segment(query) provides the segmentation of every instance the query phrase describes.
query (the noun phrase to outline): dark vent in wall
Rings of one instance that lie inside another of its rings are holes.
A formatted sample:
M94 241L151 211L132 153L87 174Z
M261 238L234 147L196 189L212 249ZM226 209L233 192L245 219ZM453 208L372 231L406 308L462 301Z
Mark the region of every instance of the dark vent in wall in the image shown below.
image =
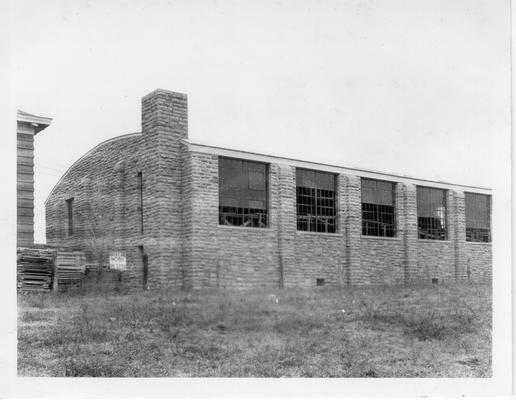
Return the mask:
M325 283L325 279L323 278L317 278L316 281L316 285L319 286L324 286Z
M432 284L438 284L438 278L432 278Z

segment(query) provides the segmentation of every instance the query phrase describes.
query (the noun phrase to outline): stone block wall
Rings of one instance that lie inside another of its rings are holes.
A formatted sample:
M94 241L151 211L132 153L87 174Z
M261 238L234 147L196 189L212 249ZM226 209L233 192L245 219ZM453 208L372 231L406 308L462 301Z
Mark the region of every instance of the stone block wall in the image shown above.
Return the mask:
M278 265L279 287L295 287L302 281L303 277L302 273L298 268L294 244L297 227L295 217L296 213L295 170L292 166L281 164L272 164L269 171L276 176L272 181L275 185L275 190L273 194L271 191L270 204L278 211L272 215L270 227L277 232L278 257L277 260Z
M187 261L188 269L192 271L192 287L218 287L241 288L272 287L306 287L315 286L318 279L323 279L325 285L336 286L378 284L398 284L424 282L430 283L434 277L440 282L454 282L465 278L456 271L460 268L456 260L469 260L470 277L478 277L485 268L474 265L470 257L464 256L469 252L465 238L464 206L463 193L448 190L448 241L418 240L417 219L416 185L396 183L397 237L389 238L361 236L361 194L359 176L338 174L338 207L339 212L338 233L330 234L296 231L295 167L282 164L269 163L269 225L267 229L218 226L218 155L193 152L189 155L191 175L187 180L191 197L187 200L192 214L184 229L191 231L190 246L184 251L192 257ZM478 249L490 249L489 245L476 245Z
M214 170L215 191L217 196L211 199L216 200L213 204L215 212L215 229L218 246L216 254L216 286L227 288L276 288L281 286L282 275L281 266L282 265L279 233L281 229L280 212L282 205L280 190L284 190L280 185L280 173L278 165L270 164L268 174L268 199L269 219L267 228L251 228L226 226L218 225L218 168Z
M462 278L463 281L474 283L481 283L492 282L492 248L491 243L480 243L466 242L463 252L463 256L465 264L465 272Z
M138 266L137 246L144 243L141 233L140 216L138 209L139 197L138 173L141 169L139 150L142 146L142 136L138 134L130 134L110 140L96 147L72 166L56 186L46 202L46 236L48 244L52 245L81 248L85 253L89 263L103 262L107 264L110 251L126 251L128 265ZM73 235L68 234L67 200L73 198ZM128 270L124 277L129 280L139 280L142 272L135 267Z
M362 237L361 246L361 267L363 271L363 280L358 283L363 284L386 284L397 285L405 283L405 276L404 263L405 251L402 238Z
M193 152L189 154L187 172L185 176L185 234L184 267L188 277L188 286L194 289L208 287L235 288L278 287L280 283L278 252L278 235L273 227L278 218L277 205L273 200L269 202L270 215L269 228L263 229L223 226L219 226L218 211L219 191L218 156ZM276 199L278 190L277 174L275 166L269 173L269 199Z
M454 245L449 241L418 240L417 251L417 269L415 274L412 278L413 281L422 281L431 282L432 279L438 279L439 282L443 282L451 283L455 281L454 271L455 269Z
M152 193L152 200L155 205L147 214L147 221L151 221L144 235L157 242L157 246L152 249L155 259L152 265L151 286L171 286L179 288L183 286L182 252L183 248L183 160L183 155L186 150L184 142L188 136L187 95L159 89L142 98L142 133L144 145L141 157L144 172L148 178L148 182L146 186ZM146 196L150 195L147 190Z
M184 177L185 183L185 197L183 266L186 276L185 287L195 289L216 286L217 258L218 245L216 231L218 224L218 158L212 155L189 153L187 172Z
M47 242L53 245L79 247L92 259L98 258L99 241L104 244L103 256L106 263L110 251L118 250L126 253L128 268L123 279L135 288L143 286L143 254L148 254L148 288L167 287L193 289L212 287L231 288L313 287L323 279L325 285L334 286L428 282L435 278L442 282L466 281L485 282L491 279L491 244L465 242L464 192L448 189L447 205L448 241L418 240L416 188L415 184L398 182L395 186L397 237L391 238L362 236L360 176L337 173L337 202L338 216L337 233L329 234L297 231L296 214L296 168L292 165L272 162L268 164L268 198L269 220L267 229L220 226L218 218L219 186L219 155L188 150L187 101L185 94L156 90L142 99L142 133L123 136L108 141L98 146L74 164L57 185L46 202ZM67 235L66 199L74 198L74 235ZM140 199L141 190L143 194L143 232ZM138 173L142 175L143 187L139 181Z
M183 261L183 164L186 147L184 141L187 137L187 95L157 89L142 99L142 133L123 136L106 141L95 148L73 165L53 190L46 203L47 243L54 245L77 247L85 250L91 263L101 257L107 264L110 251L123 251L126 255L128 269L123 275L127 282L136 287L143 284L143 253L147 254L149 267L148 288L165 286L182 287L184 282ZM73 197L73 235L67 235L67 209L66 200ZM140 190L143 190L143 208L140 203ZM142 174L143 189L140 186L138 173Z
M217 230L218 250L215 254L215 272L212 276L212 281L217 287L242 289L263 288L278 288L280 284L280 274L278 256L278 244L276 232L270 229L260 229L220 226Z
M296 266L299 276L295 283L297 287L312 287L317 285L317 279L324 279L324 285L337 286L341 286L345 284L345 276L344 272L345 258L345 249L342 234L321 234L309 232L296 232L294 248L296 256Z

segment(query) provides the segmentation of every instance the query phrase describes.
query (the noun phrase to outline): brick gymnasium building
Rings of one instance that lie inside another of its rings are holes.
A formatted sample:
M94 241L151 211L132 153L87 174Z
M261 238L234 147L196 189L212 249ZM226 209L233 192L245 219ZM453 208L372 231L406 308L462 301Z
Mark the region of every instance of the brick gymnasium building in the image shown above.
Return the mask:
M98 145L73 164L53 189L46 202L47 244L80 247L93 259L100 257L106 260L111 250L125 253L127 266L122 279L136 287L205 288L306 287L320 285L399 284L421 282L490 281L492 266L491 228L490 223L491 198L489 189L439 182L265 155L199 144L188 140L187 95L158 89L142 99L142 131L113 138Z

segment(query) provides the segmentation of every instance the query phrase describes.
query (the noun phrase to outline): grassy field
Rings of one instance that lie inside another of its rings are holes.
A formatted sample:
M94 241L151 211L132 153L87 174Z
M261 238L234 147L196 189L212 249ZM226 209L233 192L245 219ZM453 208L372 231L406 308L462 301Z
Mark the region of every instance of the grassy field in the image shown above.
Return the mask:
M18 299L18 373L22 376L163 376L172 377L195 376L240 377L491 377L491 288L487 286L454 286L432 285L413 287L380 287L304 290L279 290L244 292L211 291L193 292L148 292L109 294L95 293L20 295Z

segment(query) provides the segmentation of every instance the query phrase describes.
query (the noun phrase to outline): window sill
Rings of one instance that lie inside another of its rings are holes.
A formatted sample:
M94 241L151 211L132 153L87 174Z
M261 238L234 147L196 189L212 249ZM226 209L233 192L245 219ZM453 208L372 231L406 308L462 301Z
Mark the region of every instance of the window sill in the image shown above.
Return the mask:
M297 234L304 235L313 235L320 236L339 237L343 237L343 234L341 233L335 233L319 232L307 231L303 231L297 230L296 232L296 236Z
M469 241L465 240L466 244L481 245L490 245L488 246L492 245L492 241L488 242Z
M450 239L443 240L427 239L422 239L418 238L417 240L418 242L429 243L449 243L451 242Z
M397 236L395 237L377 236L365 235L361 235L361 238L364 239L382 240L393 241L401 241L402 239L402 238Z
M218 225L218 228L222 229L235 230L251 231L256 232L271 232L274 230L270 227L265 228L249 227L238 226L226 225Z

